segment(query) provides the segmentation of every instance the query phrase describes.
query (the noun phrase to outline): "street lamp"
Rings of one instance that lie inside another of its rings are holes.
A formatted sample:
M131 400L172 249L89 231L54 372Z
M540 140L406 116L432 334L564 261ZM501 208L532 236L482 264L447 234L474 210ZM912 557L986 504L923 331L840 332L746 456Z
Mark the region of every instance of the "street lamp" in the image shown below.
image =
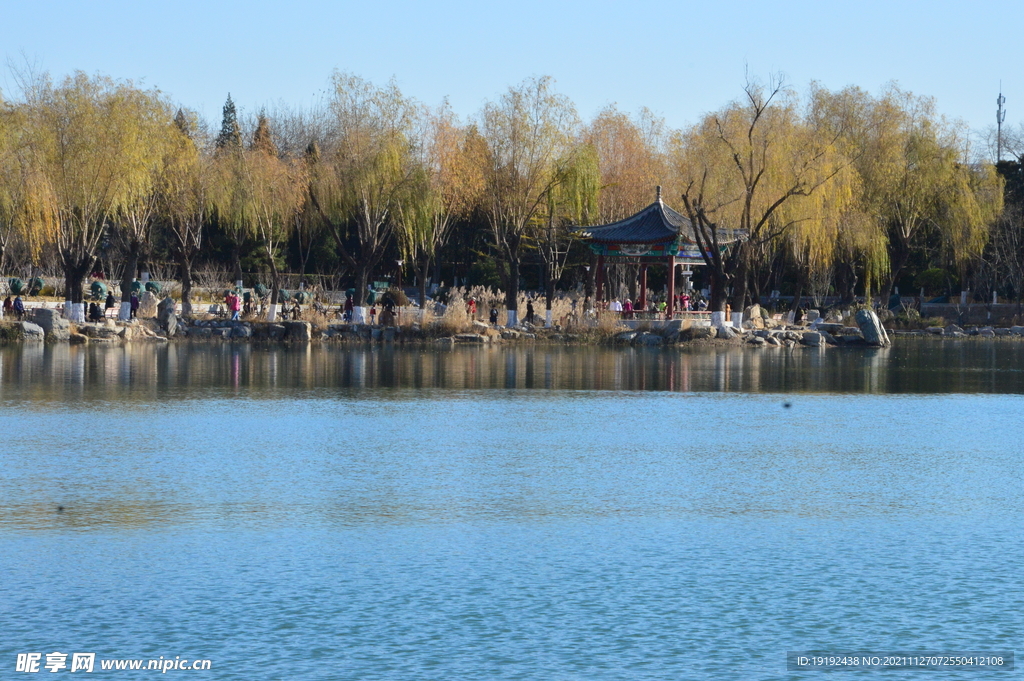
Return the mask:
M404 260L399 259L396 261L398 266L397 281L397 288L402 291L402 268L404 264Z

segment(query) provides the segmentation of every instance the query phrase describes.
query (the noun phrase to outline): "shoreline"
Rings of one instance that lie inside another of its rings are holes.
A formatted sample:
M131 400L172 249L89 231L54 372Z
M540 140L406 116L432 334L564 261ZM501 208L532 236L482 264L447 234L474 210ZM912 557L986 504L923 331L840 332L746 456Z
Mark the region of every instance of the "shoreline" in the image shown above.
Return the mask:
M859 329L836 323L822 323L806 325L779 324L770 328L749 328L738 330L729 327L689 326L679 320L654 328L642 322L636 330L613 324L565 329L558 327L546 328L525 323L513 329L474 321L462 329L453 329L437 321L423 328L416 324L393 326L332 322L322 325L306 320L284 320L273 323L251 320L234 321L225 319L179 319L173 315L165 315L162 322L153 317L126 321L107 319L100 322L76 323L64 319L57 311L38 308L23 321L0 320L0 344L39 342L81 344L119 344L143 342L228 342L267 343L384 344L445 347L508 344L633 347L731 346L824 348L829 347L882 347L867 342ZM978 338L1024 339L1024 326L1002 328L986 327L962 328L951 324L944 327L908 330L887 330L889 337L902 339L963 340Z

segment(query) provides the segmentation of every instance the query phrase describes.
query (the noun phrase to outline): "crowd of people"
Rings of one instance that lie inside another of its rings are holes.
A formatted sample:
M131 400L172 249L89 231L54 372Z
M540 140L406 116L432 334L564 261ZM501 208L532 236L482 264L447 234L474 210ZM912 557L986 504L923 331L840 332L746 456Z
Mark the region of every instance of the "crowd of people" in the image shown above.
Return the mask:
M666 314L667 308L667 299L663 297L650 298L646 303L646 307L642 307L639 300L634 303L630 298L616 299L601 302L601 309L612 312L619 313L623 319L632 319L642 315L652 315L657 316ZM673 307L674 312L703 312L707 310L708 300L697 292L686 292L674 296Z

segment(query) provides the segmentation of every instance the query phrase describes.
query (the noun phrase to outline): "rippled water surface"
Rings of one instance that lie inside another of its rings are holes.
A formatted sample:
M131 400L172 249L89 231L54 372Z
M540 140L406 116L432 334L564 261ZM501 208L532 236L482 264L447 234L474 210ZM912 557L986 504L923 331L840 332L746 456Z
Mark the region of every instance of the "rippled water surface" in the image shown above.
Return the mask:
M217 679L770 679L816 677L786 671L786 650L1013 650L1024 636L1024 456L1024 343L911 341L887 350L635 350L458 348L454 351L230 346L0 348L0 679L13 677L17 652L91 651L99 658L187 657L212 659L212 671L167 673ZM151 672L96 671L110 677L152 676ZM889 678L919 678L923 672L873 672ZM992 678L990 673L966 672L941 678Z

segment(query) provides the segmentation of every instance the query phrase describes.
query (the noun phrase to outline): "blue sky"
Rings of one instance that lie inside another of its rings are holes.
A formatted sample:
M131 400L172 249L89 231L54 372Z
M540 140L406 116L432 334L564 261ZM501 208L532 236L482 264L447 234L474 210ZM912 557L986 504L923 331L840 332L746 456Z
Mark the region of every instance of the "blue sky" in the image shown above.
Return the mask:
M989 15L981 14L976 3L877 1L834 3L800 0L788 2L567 2L532 0L509 2L372 2L210 3L182 0L171 3L0 0L0 52L14 65L29 63L58 77L76 69L136 80L158 87L217 124L227 92L247 112L280 102L297 107L311 105L335 68L381 83L393 77L405 93L432 104L447 96L457 112L467 117L509 86L531 76L551 75L587 119L610 102L631 113L646 105L678 128L738 97L746 69L762 78L779 71L801 91L813 79L832 89L854 84L875 92L892 79L913 92L936 97L940 111L979 130L995 123L995 98L1001 79L1012 125L1024 120L1024 80L1013 44L1024 21L1024 2L992 3ZM5 91L14 86L9 69L0 80Z

